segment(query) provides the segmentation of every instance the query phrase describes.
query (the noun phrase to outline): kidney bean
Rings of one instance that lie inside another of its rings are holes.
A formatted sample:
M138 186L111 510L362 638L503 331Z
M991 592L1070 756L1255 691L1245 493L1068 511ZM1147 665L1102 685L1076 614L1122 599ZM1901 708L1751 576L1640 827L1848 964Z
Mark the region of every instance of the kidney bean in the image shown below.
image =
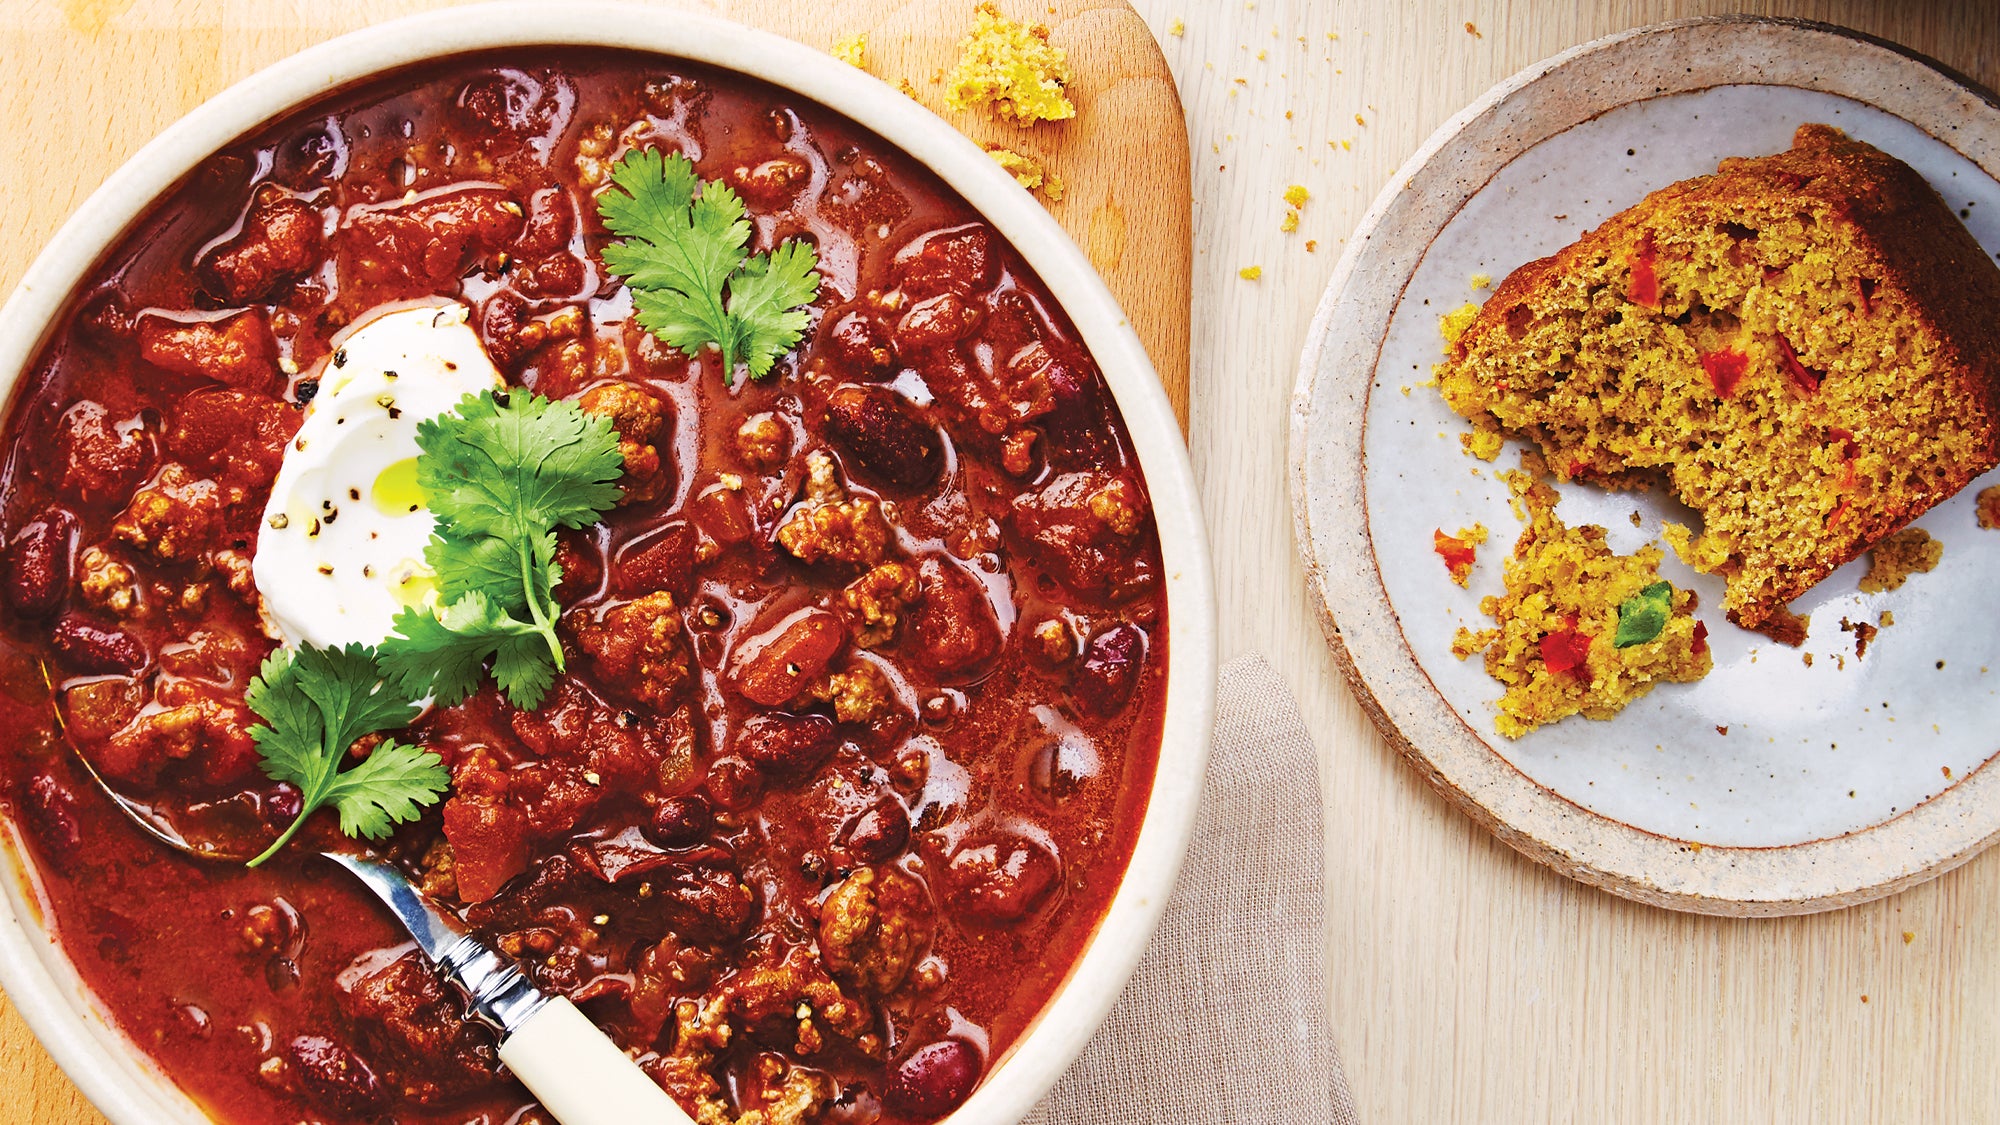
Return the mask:
M979 664L996 654L1002 643L1000 627L981 583L956 563L933 555L920 564L922 599L912 614L910 633L923 662L941 672L958 672Z
M742 724L734 741L734 750L745 759L772 772L784 774L800 774L819 764L836 744L835 723L826 715L770 713L753 716Z
M849 378L876 381L888 378L894 371L894 357L887 337L872 317L860 310L851 310L829 320L820 337L818 354L834 364L838 373Z
M846 641L845 629L839 617L821 609L807 609L794 614L746 644L736 656L734 678L738 691L752 701L772 708L788 703L820 678Z
M51 774L38 773L26 782L23 794L25 820L40 844L44 859L65 871L69 871L81 856L82 841L75 796Z
M662 846L677 847L694 843L706 834L712 822L712 812L708 800L698 794L688 794L663 800L655 809L650 824L650 835Z
M57 620L50 639L58 655L66 666L78 672L89 674L135 673L146 665L149 654L141 641L124 631L105 626L82 614L70 612Z
M948 1038L928 1044L911 1053L898 1067L885 1092L889 1107L900 1114L921 1118L937 1118L956 1107L969 1095L983 1072L983 1062L974 1048L963 1040Z
M1110 716L1122 709L1130 699L1143 667L1146 644L1145 635L1131 624L1120 624L1097 634L1090 642L1073 684L1076 696L1084 707L1101 716Z
M960 849L950 860L949 872L960 906L972 917L999 925L1018 921L1039 906L1061 877L1061 861L1044 847L1025 838L1010 835L981 844L972 844Z
M843 829L844 845L857 860L867 863L882 863L902 852L908 843L911 827L908 814L901 802L891 796L885 796L851 820Z
M9 605L24 617L37 618L53 612L61 603L69 588L77 531L76 517L65 509L53 506L24 526L16 535L6 551L4 595Z
M361 1057L339 1042L321 1035L299 1035L287 1044L286 1053L308 1094L317 1101L348 1113L363 1113L383 1102L385 1091L374 1071Z
M847 462L890 483L913 489L925 487L935 480L942 462L941 443L936 428L922 421L898 394L885 390L848 386L837 391L829 398L826 433Z

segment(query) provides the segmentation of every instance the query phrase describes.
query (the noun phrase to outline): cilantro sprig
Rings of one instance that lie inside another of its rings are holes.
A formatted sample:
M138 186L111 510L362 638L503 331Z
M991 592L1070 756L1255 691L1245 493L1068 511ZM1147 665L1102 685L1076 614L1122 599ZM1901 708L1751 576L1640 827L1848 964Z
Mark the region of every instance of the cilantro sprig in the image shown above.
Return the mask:
M1620 604L1618 623L1614 639L1614 648L1623 648L1654 641L1664 629L1671 616L1673 587L1664 580L1649 584L1637 594Z
M741 198L723 181L701 181L688 157L640 148L621 158L597 204L606 228L623 240L605 246L601 255L609 271L626 279L640 326L692 358L711 344L719 351L724 383L731 385L739 359L754 379L766 375L778 357L796 345L809 321L805 307L816 299L819 289L816 250L806 242L788 239L769 253L746 254L751 229Z
M586 527L619 500L623 462L609 418L582 413L574 404L516 392L490 392L465 397L454 410L418 424L417 482L437 523L424 555L438 585L438 605L405 607L394 620L394 633L381 644L378 660L387 679L414 699L431 695L442 705L456 704L476 688L489 664L496 683L517 707L536 707L566 662L554 627L559 611L552 592L563 576L554 558L557 526Z
M314 811L329 803L337 810L343 834L376 839L387 836L395 824L417 818L422 807L436 802L450 779L438 755L390 740L379 743L366 758L345 769L340 768L354 743L365 736L407 725L419 712L413 698L379 676L372 652L361 644L333 650L306 645L273 651L247 688L246 701L264 721L249 730L261 753L263 770L272 779L297 785L302 798L298 816L266 850L248 862L258 867L287 844Z

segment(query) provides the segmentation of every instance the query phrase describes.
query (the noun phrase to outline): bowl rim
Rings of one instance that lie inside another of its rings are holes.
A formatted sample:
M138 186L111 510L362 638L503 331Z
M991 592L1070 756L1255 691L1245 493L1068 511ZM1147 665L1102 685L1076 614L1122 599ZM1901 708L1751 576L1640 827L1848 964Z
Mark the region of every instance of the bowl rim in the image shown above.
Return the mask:
M278 60L203 102L133 154L61 225L0 310L0 392L8 403L70 294L117 239L200 160L283 114L338 88L424 60L507 48L596 47L638 50L735 72L810 99L870 130L936 174L1016 248L1074 323L1109 386L1136 451L1153 502L1168 606L1168 672L1159 754L1140 832L1115 895L1064 982L949 1120L954 1125L999 1125L1018 1121L1060 1077L1107 1014L1135 967L1164 909L1192 835L1213 727L1216 680L1215 608L1207 538L1186 446L1164 390L1131 324L1082 251L1046 211L970 138L878 78L791 39L708 15L599 0L502 0L408 16L347 33ZM211 1119L104 1014L48 931L16 828L9 823L0 856L0 985L53 1057L95 1106L118 1125Z

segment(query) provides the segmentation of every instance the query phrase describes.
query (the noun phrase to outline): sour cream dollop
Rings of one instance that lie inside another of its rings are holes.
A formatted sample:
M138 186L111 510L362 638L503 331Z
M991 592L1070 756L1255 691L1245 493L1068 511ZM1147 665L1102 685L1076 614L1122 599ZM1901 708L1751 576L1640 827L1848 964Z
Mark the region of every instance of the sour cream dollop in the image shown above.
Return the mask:
M403 607L434 604L435 586L422 554L436 523L416 483L417 424L450 411L465 397L501 385L503 379L468 323L468 308L455 302L390 308L366 315L336 338L303 424L286 450L272 489L252 566L253 579L284 642L325 647L379 643L391 632L393 619Z

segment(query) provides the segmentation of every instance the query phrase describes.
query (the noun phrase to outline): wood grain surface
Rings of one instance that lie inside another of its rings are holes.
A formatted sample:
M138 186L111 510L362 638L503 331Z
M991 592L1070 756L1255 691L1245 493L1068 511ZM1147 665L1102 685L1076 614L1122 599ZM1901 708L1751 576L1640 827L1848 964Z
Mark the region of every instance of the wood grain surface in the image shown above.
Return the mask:
M1196 155L1192 447L1216 554L1224 656L1263 651L1291 682L1323 753L1327 798L1328 964L1335 1032L1364 1123L1468 1123L1978 1122L2000 1120L2000 851L1900 896L1833 914L1767 921L1704 919L1635 905L1569 882L1522 858L1451 810L1378 738L1340 681L1306 603L1285 490L1285 423L1304 330L1345 237L1394 168L1434 129L1490 85L1530 62L1599 35L1664 19L1745 10L1842 22L1927 53L1990 85L2000 84L2000 20L1988 0L1945 3L1814 0L1136 0L1179 82ZM26 138L63 138L124 153L176 111L124 107L117 94L136 80L95 71L105 58L188 60L144 79L168 91L217 88L204 71L238 73L326 33L287 23L327 6L261 4L255 30L198 32L185 46L155 41L172 20L137 28L115 0L71 4L78 25L127 40L74 59L46 47L76 42L61 11L35 16L36 38L0 37L14 80L0 86L0 161L35 160L36 173L1 166L0 280L11 281L41 238L103 171ZM45 1125L91 1120L10 1018L0 1022L0 1121ZM1296 233L1281 232L1283 188L1297 182L1313 192ZM263 52L243 45L262 35L286 45ZM67 104L49 104L52 85L71 93Z
M651 0L665 6L716 13L824 48L844 35L867 32L867 69L909 93L975 138L1034 156L1066 183L1061 201L1042 201L1088 254L1129 316L1185 425L1187 417L1191 206L1189 156L1182 110L1158 45L1126 0L998 0L1008 14L1048 24L1073 61L1076 119L1022 129L945 108L942 78L971 19L976 0ZM10 291L50 235L104 177L161 128L238 79L307 46L368 24L450 4L449 0L209 0L0 0L0 56L10 72L0 95L0 293ZM11 1005L0 995L0 1125L103 1122L39 1046Z

